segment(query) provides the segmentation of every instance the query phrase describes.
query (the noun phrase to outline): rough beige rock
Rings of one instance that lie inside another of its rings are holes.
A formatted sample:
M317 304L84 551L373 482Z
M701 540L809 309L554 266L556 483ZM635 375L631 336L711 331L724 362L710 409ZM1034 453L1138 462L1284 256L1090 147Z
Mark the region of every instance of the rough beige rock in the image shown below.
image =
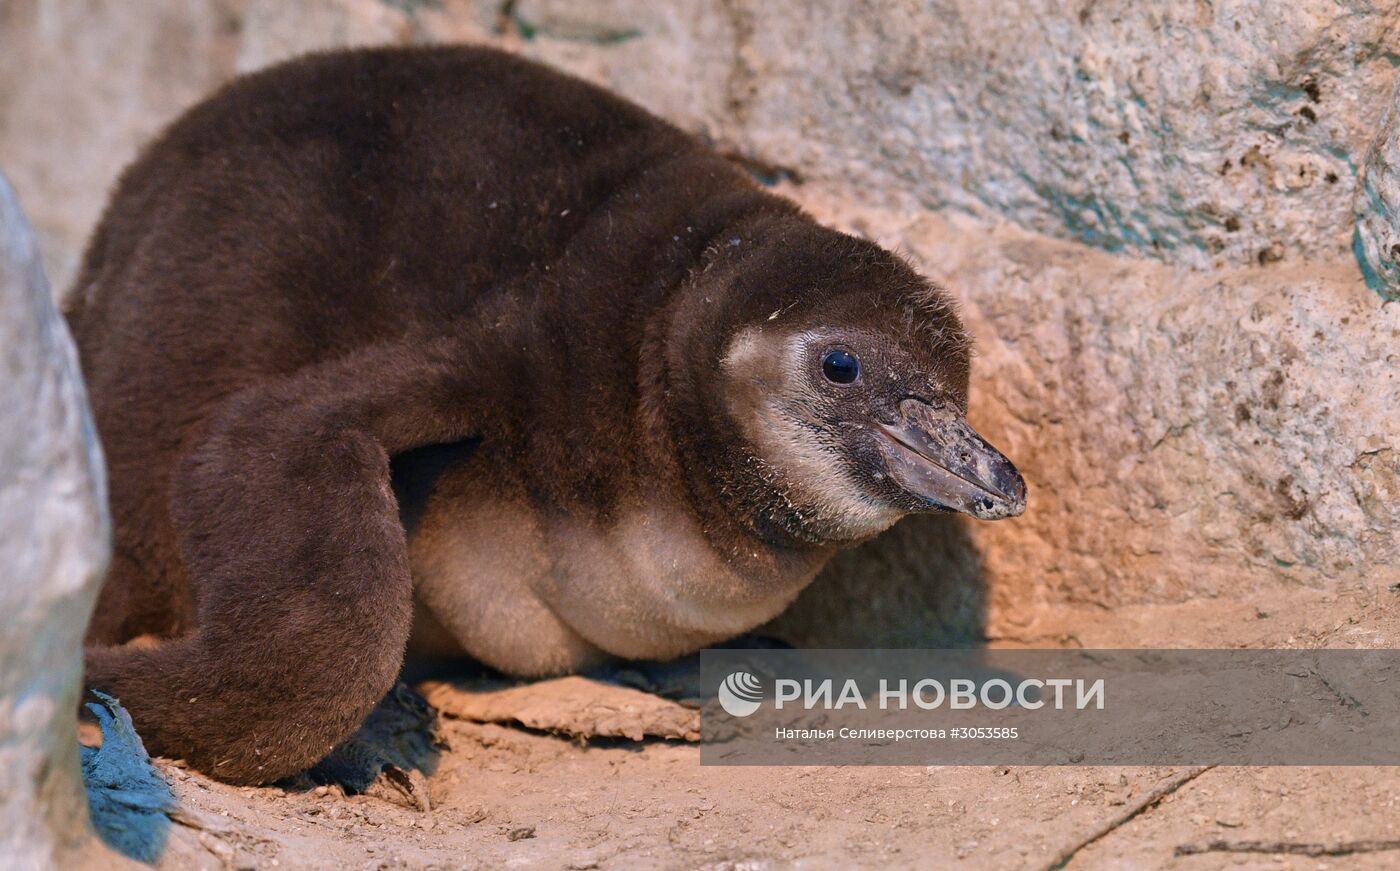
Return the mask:
M118 174L160 125L223 81L232 67L240 19L234 14L235 4L185 3L180 0L151 0L135 6L116 2L49 2L45 0L8 0L0 3L0 161L23 196L57 293L63 292L75 271L83 245Z
M1397 310L1364 286L1350 250L1356 166L1377 131L1400 49L1400 0L1338 6L1328 0L1133 3L1129 0L1031 1L1015 14L991 14L976 0L825 0L652 3L641 0L306 0L156 0L136 8L107 0L0 3L0 151L29 195L50 264L66 276L116 171L167 119L226 77L314 48L443 40L493 41L607 85L716 142L770 178L804 181L786 188L823 217L901 247L963 298L983 351L976 365L974 412L980 425L1027 470L1033 497L1025 518L986 527L940 518L916 520L838 562L777 626L784 635L811 643L968 643L983 634L1026 637L1065 620L1050 613L1310 587L1382 589L1397 580Z
M1031 637L1056 608L1103 608L1295 589L1364 589L1383 596L1400 577L1400 308L1381 302L1349 261L1197 273L1096 252L1005 226L989 228L966 219L860 210L846 198L801 196L811 212L900 249L965 300L964 315L979 341L973 388L973 421L1021 465L1030 487L1030 507L1022 518L988 525L934 518L847 556L802 597L780 625L849 637L851 601L883 613L881 624L864 623L861 632L902 644L968 640L964 628L979 608L992 636ZM887 579L872 590L871 576Z
M498 682L455 682L429 681L417 687L431 705L445 716L478 722L517 723L529 728L579 738L619 737L639 741L651 736L695 742L700 739L700 711L651 693L577 676L567 676L521 685Z
M1391 0L1342 7L1330 0L1141 3L1133 0L1032 0L997 10L981 0L812 0L661 4L638 0L522 0L514 5L513 31L533 35L521 49L591 76L761 161L793 168L814 181L851 183L873 204L956 208L1114 250L1200 266L1342 253L1349 241L1352 177L1376 125L1396 58L1400 4Z
M112 1L22 0L0 5L0 149L23 191L33 187L46 195L33 209L48 258L65 281L114 174L161 124L226 77L308 50L354 45L449 40L496 41L601 82L746 156L819 182L849 184L868 205L958 209L1102 247L1195 266L1343 255L1350 243L1353 176L1376 129L1399 50L1400 0L1382 0L1345 10L1330 0L1136 3L1131 0L1031 1L1014 14L989 14L979 0L828 0L653 3L646 0L434 0L308 0L294 4L265 0L154 0L137 8Z
M0 788L0 855L8 868L72 867L101 853L87 825L87 802L79 775L76 718L82 669L81 640L108 557L109 538L104 475L71 340L53 305L31 234L8 182L0 175L0 567Z
M1374 141L1366 153L1359 180L1355 204L1356 229L1355 252L1370 286L1389 300L1400 300L1400 119L1397 115L1397 104L1400 100L1400 84L1391 96Z

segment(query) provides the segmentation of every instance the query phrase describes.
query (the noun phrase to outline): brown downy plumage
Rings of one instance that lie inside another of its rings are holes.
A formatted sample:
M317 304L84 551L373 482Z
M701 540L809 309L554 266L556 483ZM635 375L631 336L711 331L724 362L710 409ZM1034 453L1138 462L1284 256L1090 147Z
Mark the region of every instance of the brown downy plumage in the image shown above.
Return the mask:
M756 626L781 611L838 547L866 539L911 511L955 509L990 518L1020 513L1025 489L1012 466L965 425L969 344L947 299L891 253L816 224L790 203L767 193L699 141L605 91L496 51L457 47L347 52L307 57L236 81L176 121L124 175L87 251L70 312L110 469L117 553L88 636L87 681L124 702L151 751L179 756L219 779L256 784L306 768L352 731L396 678L411 633L421 649L462 650L514 675L556 674L613 657L673 657ZM156 645L123 645L142 634L163 639Z

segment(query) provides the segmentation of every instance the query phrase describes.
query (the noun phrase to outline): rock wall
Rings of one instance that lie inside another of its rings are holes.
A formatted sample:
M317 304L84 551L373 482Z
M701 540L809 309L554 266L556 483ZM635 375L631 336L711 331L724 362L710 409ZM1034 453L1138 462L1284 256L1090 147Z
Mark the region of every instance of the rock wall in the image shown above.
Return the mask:
M1359 178L1355 206L1356 219L1355 254L1369 285L1388 300L1400 300L1400 119L1397 115L1397 105L1400 101L1400 86L1391 95L1379 125L1380 129L1367 152Z
M827 220L900 247L962 299L982 349L975 376L974 417L1025 469L1033 493L1026 517L990 527L926 519L841 560L781 624L786 633L811 641L927 643L996 634L1030 636L1048 611L1310 588L1384 587L1400 579L1398 308L1386 305L1383 263L1368 288L1351 250L1394 253L1353 230L1357 175L1379 131L1400 51L1400 0L1337 4L1331 0L1020 3L1014 15L971 0L826 0L647 3L642 0L201 0L153 0L137 8L109 0L16 0L0 6L0 151L34 208L48 263L67 277L115 173L164 121L226 77L314 48L443 40L491 41L610 86L712 141ZM1361 197L1362 225L1376 211Z
M1350 201L1354 178L1383 110L1396 62L1400 0L1339 4L1331 0L1136 3L1131 0L1030 0L994 14L979 0L730 0L653 3L642 0L301 0L151 0L140 5L70 0L9 0L0 14L0 142L24 188L33 179L67 201L37 208L47 247L66 267L100 204L103 185L146 137L172 114L229 75L315 48L390 42L498 39L525 53L593 78L777 171L857 189L868 204L966 211L1115 251L1200 266L1339 255L1351 242Z
M965 300L964 315L979 340L971 416L1021 466L1032 489L1027 515L1005 524L954 524L969 536L977 554L968 553L956 531L932 523L891 567L887 551L899 543L880 541L849 559L799 604L802 621L840 629L842 602L875 600L899 641L918 641L910 596L943 574L911 554L960 553L950 574L965 587L922 599L943 618L969 606L967 566L981 570L987 633L1000 637L1036 637L1056 608L1098 612L1124 605L1250 595L1279 598L1301 587L1383 593L1400 577L1400 305L1382 305L1349 259L1190 273L1156 262L1114 256L1003 225L990 228L957 216L863 210L842 199L807 199L808 208L830 221L900 248ZM870 568L898 583L871 592ZM865 629L841 637L846 644L862 639Z
M87 408L73 345L52 301L33 240L7 180L0 175L0 403L0 641L0 855L8 868L74 868L90 861L97 867L120 867L95 844L87 824L87 802L79 776L76 719L82 669L81 640L108 557L109 537L102 462Z
M581 43L593 43L603 77L619 89L768 163L789 167L815 181L842 181L887 203L1005 217L1027 228L1137 255L1199 265L1228 264L1337 253L1350 241L1350 180L1372 135L1395 60L1398 3L1338 4L1331 0L1143 3L1132 0L1030 0L1012 5L968 0L824 0L658 4L628 0L527 2L512 5L514 30L534 34L535 53L574 64Z

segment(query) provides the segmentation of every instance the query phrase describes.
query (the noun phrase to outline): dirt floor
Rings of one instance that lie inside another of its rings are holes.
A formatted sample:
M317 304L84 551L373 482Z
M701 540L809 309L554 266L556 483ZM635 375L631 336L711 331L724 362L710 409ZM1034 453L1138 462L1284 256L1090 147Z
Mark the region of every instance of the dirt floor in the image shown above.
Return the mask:
M957 868L1400 868L1400 768L1093 768L961 767L801 768L700 766L698 747L685 741L608 739L585 741L538 728L444 717L440 733L447 747L427 785L427 810L381 789L378 795L345 796L336 786L297 790L224 787L169 761L159 761L183 805L163 860L163 867L423 869L492 868ZM1053 638L994 640L998 646L1203 647L1227 637L1237 646L1392 647L1400 624L1399 591L1336 595L1301 590L1284 600L1212 602L1099 615L1065 614L1066 632Z

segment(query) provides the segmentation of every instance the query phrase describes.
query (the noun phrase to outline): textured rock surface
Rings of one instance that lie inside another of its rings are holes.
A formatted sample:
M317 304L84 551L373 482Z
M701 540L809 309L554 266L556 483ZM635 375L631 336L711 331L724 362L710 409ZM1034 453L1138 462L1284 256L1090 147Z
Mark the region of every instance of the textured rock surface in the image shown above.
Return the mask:
M1400 121L1395 103L1400 102L1400 85L1390 99L1375 139L1366 154L1359 180L1355 206L1356 227L1355 252L1369 285L1388 300L1400 300Z
M516 686L487 683L429 681L421 687L427 700L445 716L479 722L519 723L529 728L583 739L617 737L640 741L649 736L698 742L700 711L648 693L579 676L565 677Z
M980 342L973 387L972 419L1018 462L1031 486L1031 507L1023 518L990 525L935 518L848 556L801 599L783 623L846 632L849 601L883 612L893 641L918 642L921 624L956 642L980 596L992 636L1031 637L1056 607L1091 609L1312 587L1380 591L1400 580L1400 356L1400 306L1381 304L1348 260L1187 275L1164 265L1107 255L1003 226L989 230L966 219L861 210L844 201L802 197L810 209L829 221L901 249L965 300L964 314ZM920 601L943 617L934 625L919 611ZM870 574L898 580L871 590ZM926 591L935 579L945 585L937 595Z
M101 204L100 193L133 148L171 114L227 75L313 48L353 44L504 37L521 51L590 76L758 161L788 168L816 182L848 181L884 205L958 208L1107 248L1197 265L1338 254L1350 243L1352 178L1372 137L1397 60L1400 0L1340 4L1330 0L1137 3L1130 0L1031 1L1015 14L987 14L980 0L831 0L653 3L646 0L434 0L203 0L153 0L134 12L126 3L18 0L0 8L0 155L19 167L22 191L35 181L57 196L38 213L46 244L69 274L74 250ZM51 78L26 75L35 68L65 70Z
M1397 48L1391 33L1400 19L1398 3L1338 4L1331 0L1141 3L1130 0L1030 1L1011 14L991 14L980 0L815 0L778 4L749 0L676 6L623 0L585 4L564 0L525 0L515 5L517 27L536 34L529 51L571 64L581 42L599 42L598 34L634 34L634 38L593 52L596 73L616 87L769 163L791 166L813 180L853 182L879 198L1000 215L1042 232L1164 259L1203 264L1335 253L1350 237L1347 213L1353 170L1371 137Z
M74 867L81 857L92 858L86 801L79 775L76 718L81 674L80 643L110 547L103 472L71 341L54 307L32 238L8 182L0 175L0 783L0 854L9 868Z
M838 562L778 625L786 636L814 643L968 643L984 633L1028 637L1063 620L1050 612L1296 589L1382 589L1399 580L1397 310L1365 286L1351 252L1355 171L1377 133L1400 52L1400 0L1338 4L1329 0L1135 3L1124 0L1028 3L1016 15L992 15L976 0L651 3L640 0L305 0L158 0L140 5L71 0L0 4L0 150L32 203L49 263L67 276L116 172L161 124L223 79L309 49L444 40L494 41L610 86L716 142L827 219L899 246L962 298L981 344L973 408L979 424L1027 470L1033 501L1024 519L983 527L937 517L913 522Z

